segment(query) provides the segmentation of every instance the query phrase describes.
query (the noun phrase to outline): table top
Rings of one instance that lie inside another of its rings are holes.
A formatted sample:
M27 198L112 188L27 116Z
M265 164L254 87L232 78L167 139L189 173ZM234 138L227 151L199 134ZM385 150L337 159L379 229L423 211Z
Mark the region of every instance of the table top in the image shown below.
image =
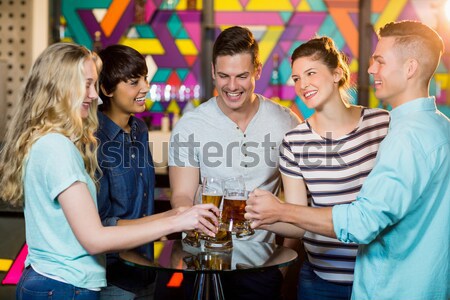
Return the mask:
M270 268L286 266L296 261L297 257L297 252L289 248L273 244L261 242L233 240L233 248L228 251L212 251L204 248L203 244L199 249L188 245L179 240L170 240L166 241L159 241L154 243L155 253L155 259L152 261L132 250L121 252L120 257L126 264L138 267L149 268L159 270L165 270L187 272L218 273L223 272L241 272L258 271Z

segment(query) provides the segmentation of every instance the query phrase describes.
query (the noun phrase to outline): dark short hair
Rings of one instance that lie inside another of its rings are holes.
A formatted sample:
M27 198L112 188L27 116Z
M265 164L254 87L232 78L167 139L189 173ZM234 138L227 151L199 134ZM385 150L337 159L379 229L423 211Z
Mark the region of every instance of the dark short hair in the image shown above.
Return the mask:
M117 86L121 81L125 82L130 79L136 78L147 75L148 71L144 56L134 49L124 45L111 45L100 51L99 55L103 63L103 67L99 77L99 85L108 93L114 92ZM109 97L105 96L101 88L100 89L99 94L104 103L98 107L102 111L108 110L110 106L110 102Z
M238 26L234 26L226 29L220 33L216 40L214 44L212 61L214 66L216 65L216 61L218 56L232 56L237 54L246 53L251 54L252 58L252 62L255 69L261 65L261 62L259 56L259 47L257 42L252 33L248 28Z

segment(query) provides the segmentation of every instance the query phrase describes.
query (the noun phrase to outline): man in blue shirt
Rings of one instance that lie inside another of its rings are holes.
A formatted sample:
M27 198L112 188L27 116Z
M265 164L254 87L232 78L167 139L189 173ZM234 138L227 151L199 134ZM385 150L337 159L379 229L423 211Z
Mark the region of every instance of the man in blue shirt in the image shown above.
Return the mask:
M375 95L392 106L390 130L380 147L375 167L366 180L356 202L331 208L311 208L282 203L270 193L256 189L248 201L246 218L253 220L252 227L270 228L270 224L277 222L291 223L306 230L337 238L342 241L360 243L356 263L352 299L434 299L447 300L450 296L450 122L436 107L434 98L429 96L429 83L437 67L444 48L442 40L436 32L422 23L411 21L388 23L379 32L380 38L373 57L373 62L368 71L374 77Z

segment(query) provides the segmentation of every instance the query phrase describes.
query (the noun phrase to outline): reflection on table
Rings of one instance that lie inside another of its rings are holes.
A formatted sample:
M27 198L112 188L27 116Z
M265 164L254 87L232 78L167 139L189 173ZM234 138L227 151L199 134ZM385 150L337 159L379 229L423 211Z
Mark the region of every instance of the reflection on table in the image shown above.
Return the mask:
M216 299L224 299L221 281L220 280L220 274L224 272L253 272L271 268L276 268L286 266L294 262L297 258L297 252L291 249L278 245L260 242L234 240L232 249L228 251L210 251L202 246L197 248L187 245L180 240L170 240L162 242L155 242L155 258L152 260L142 256L133 251L125 251L120 254L121 259L126 263L133 266L163 270L187 272L196 272L195 292L194 299L209 299L211 290Z

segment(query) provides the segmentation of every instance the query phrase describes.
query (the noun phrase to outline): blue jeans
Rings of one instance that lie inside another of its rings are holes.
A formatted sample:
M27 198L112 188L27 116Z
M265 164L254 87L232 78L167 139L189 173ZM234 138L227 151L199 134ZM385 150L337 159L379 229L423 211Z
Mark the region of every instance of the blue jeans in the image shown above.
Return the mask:
M352 285L338 284L332 283L323 279L316 275L313 270L309 262L305 261L300 271L298 286L298 290L297 299L300 300L350 300L351 296L352 289Z
M95 291L76 287L72 285L51 279L37 273L31 267L27 267L23 272L16 289L16 300L42 300L46 299L57 300L68 300L72 299L81 300L98 300L100 293Z

